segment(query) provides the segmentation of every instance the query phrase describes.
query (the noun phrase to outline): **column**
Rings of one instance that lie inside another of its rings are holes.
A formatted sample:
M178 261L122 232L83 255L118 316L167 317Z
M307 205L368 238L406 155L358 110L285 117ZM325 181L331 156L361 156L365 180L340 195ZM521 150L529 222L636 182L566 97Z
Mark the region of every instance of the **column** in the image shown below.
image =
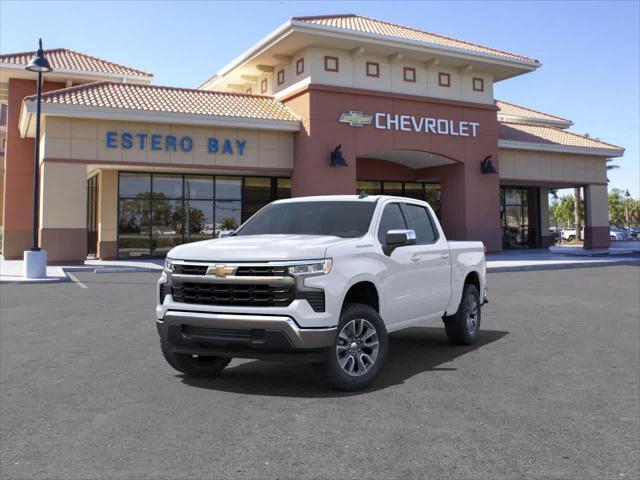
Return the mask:
M540 236L541 248L547 248L553 244L553 238L549 229L549 188L539 187L539 216Z
M47 251L49 262L56 262L85 261L87 254L86 212L87 204L86 164L77 163L57 163L45 161L41 166L41 185L40 206L41 212L40 235L42 247Z
M117 245L118 185L118 172L114 170L102 170L99 175L98 185L98 256L101 260L117 258Z
M585 235L584 248L608 248L610 244L609 227L608 202L608 196L607 185L588 185L584 188L585 196Z
M21 138L18 125L22 107L22 102L25 97L36 93L36 81L29 79L10 78L9 83L7 125L6 139L4 183L3 213L2 218L4 223L3 246L2 251L5 259L22 259L24 250L29 250L32 246L33 192L33 178L34 144L33 138ZM63 88L65 83L52 83L44 81L43 92Z

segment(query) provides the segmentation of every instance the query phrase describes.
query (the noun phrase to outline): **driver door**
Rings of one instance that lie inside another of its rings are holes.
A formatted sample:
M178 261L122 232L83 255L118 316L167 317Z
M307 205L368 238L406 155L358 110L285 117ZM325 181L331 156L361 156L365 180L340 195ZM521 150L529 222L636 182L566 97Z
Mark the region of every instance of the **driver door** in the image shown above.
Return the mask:
M384 299L381 303L381 315L387 327L393 329L394 325L415 319L417 314L417 307L420 301L419 294L419 286L413 281L415 276L413 272L415 265L413 259L415 246L411 245L398 246L389 253L384 253L384 248L386 244L386 235L389 230L404 230L409 228L399 202L385 204L379 224L377 234L385 264L385 271L382 275L381 295Z

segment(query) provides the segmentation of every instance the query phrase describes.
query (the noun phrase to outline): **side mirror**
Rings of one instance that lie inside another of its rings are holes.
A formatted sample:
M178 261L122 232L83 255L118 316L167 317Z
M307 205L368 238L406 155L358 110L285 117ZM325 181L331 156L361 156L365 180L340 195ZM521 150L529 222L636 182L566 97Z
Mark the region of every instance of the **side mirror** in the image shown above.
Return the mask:
M387 255L391 255L394 249L399 247L411 245L416 245L416 235L414 229L398 230L391 230L387 231L386 238L386 244L383 250L384 250Z

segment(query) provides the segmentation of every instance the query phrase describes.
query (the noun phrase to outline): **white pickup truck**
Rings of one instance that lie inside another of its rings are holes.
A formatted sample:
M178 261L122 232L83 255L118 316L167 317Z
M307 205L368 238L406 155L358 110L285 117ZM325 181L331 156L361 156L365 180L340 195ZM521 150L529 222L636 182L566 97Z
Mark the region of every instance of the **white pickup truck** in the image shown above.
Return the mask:
M158 286L156 317L163 355L172 367L188 376L215 376L235 357L270 359L294 355L324 366L330 383L343 391L365 388L380 374L388 354L388 333L442 318L449 339L452 343L470 345L477 339L481 318L481 307L487 300L485 257L483 243L447 241L431 207L426 202L400 197L363 195L357 196L329 196L298 198L275 201L263 208L228 237L181 245L170 250Z

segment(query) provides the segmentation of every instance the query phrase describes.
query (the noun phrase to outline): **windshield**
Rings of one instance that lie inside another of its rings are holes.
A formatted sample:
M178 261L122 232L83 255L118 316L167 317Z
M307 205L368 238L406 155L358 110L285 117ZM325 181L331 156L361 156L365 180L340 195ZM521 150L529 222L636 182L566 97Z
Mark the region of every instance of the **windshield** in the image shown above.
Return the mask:
M257 213L236 232L238 236L270 234L325 235L346 238L355 238L364 236L368 230L375 207L375 202L367 201L360 202L352 201L307 201L301 202L271 203Z

